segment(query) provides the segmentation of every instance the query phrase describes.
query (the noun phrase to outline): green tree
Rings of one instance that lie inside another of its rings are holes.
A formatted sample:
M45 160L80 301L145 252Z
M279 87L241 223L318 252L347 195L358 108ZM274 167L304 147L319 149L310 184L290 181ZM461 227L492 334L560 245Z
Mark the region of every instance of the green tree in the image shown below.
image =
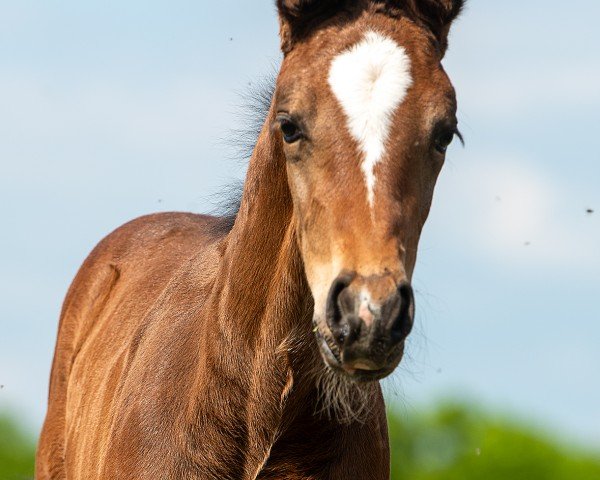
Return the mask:
M485 414L471 405L447 404L439 407L432 412L404 416L393 410L389 416L389 423L392 454L392 480L399 480L596 480L600 480L600 457L563 446L558 442L535 430L510 420L500 419Z
M15 420L13 416L7 413L0 413L0 480L21 480L33 478L34 468L35 442L25 432Z

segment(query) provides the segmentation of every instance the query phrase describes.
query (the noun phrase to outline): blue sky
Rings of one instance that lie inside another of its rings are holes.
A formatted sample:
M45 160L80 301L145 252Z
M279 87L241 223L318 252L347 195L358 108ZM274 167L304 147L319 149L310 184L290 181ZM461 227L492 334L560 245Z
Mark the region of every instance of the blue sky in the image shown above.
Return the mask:
M424 232L414 281L418 304L417 328L410 341L409 357L386 387L391 397L405 412L449 395L475 399L560 434L566 439L600 445L600 193L600 146L600 31L597 27L600 3L595 0L565 2L473 0L453 32L445 65L458 91L460 121L467 147L453 146L439 183L431 216ZM270 0L221 2L185 1L0 1L0 236L0 405L10 405L38 429L43 418L48 376L60 306L66 289L82 260L102 236L134 216L161 210L210 211L210 194L245 171L224 140L229 130L239 128L238 94L279 60L276 17Z

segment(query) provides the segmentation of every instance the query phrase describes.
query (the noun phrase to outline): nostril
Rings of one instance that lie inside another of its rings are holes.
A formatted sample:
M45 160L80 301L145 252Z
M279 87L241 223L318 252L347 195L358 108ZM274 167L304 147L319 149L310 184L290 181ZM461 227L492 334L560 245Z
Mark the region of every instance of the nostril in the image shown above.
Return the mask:
M399 302L397 316L393 321L391 333L394 339L398 341L406 338L411 332L414 320L415 304L413 290L409 283L405 282L398 287Z
M328 322L331 322L332 326L340 323L342 316L342 314L339 302L339 298L341 294L351 283L354 276L351 274L340 274L334 281L329 292L327 302L327 311L326 311Z
M345 273L338 276L334 281L330 289L327 300L326 313L327 322L334 335L338 341L343 342L343 338L347 332L345 332L342 325L343 315L340 303L340 297L342 293L351 283L354 278L354 274L349 273Z

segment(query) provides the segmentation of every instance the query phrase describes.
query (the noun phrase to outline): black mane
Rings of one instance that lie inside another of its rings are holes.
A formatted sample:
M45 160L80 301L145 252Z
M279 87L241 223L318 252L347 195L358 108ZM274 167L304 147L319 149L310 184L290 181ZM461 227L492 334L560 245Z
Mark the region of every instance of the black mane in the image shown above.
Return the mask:
M231 131L226 141L227 145L234 151L236 160L248 161L252 155L258 138L268 114L274 93L276 77L274 72L249 85L248 89L240 95L242 100L237 116L242 127ZM224 187L215 197L216 207L212 213L218 218L211 229L216 236L223 236L229 233L233 227L239 211L243 189L243 181L241 180Z

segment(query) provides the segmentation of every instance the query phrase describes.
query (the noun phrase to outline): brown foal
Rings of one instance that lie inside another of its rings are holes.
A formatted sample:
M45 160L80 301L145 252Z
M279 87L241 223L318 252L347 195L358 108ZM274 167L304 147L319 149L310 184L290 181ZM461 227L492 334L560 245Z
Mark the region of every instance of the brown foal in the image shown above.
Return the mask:
M378 381L392 372L400 361L414 319L414 300L410 284L420 233L429 211L434 187L449 144L457 132L455 92L441 65L450 25L460 11L464 0L278 0L283 59L273 98L249 165L240 206L233 226L224 218L178 213L152 215L129 222L105 238L84 262L68 293L63 307L51 376L48 411L37 454L36 479L221 479L389 479L389 451L384 403Z

